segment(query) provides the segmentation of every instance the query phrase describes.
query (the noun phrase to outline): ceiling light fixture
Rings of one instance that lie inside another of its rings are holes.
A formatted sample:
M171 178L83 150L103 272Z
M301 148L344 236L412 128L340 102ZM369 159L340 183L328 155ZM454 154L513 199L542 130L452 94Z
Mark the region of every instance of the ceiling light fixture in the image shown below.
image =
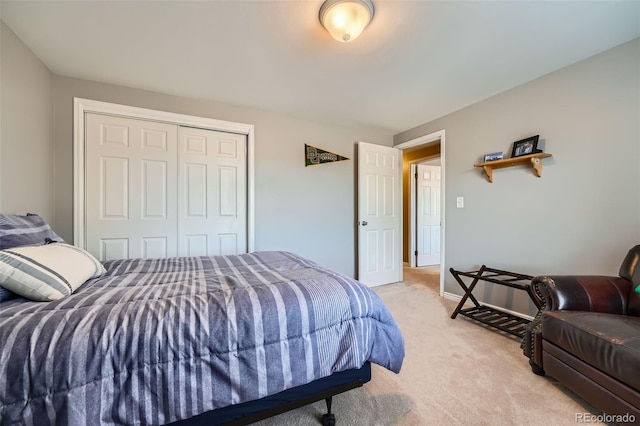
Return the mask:
M356 39L368 25L372 19L374 14L374 8L371 0L326 0L322 5L319 12L319 18L321 23L333 38L341 42L348 42Z

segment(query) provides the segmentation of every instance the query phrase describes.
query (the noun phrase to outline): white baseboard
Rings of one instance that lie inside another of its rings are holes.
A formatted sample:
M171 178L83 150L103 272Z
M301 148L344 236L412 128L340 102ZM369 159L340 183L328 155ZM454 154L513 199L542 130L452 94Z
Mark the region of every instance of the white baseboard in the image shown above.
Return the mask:
M515 316L529 320L533 320L534 317L518 312L510 310L500 307L482 302L483 305L493 309L499 310L510 314ZM443 297L447 299L452 300L459 303L463 296L454 293L444 292ZM465 305L472 305L472 302L468 299Z

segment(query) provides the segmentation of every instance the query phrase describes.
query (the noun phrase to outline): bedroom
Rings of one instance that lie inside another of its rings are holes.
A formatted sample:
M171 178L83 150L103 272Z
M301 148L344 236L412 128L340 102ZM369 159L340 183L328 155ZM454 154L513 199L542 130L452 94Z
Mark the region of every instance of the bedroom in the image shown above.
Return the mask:
M542 74L478 95L475 101L433 114L419 108L410 124L376 126L330 111L331 117L322 119L277 111L279 99L290 97L316 81L304 79L296 86L276 86L282 96L273 98L274 109L267 110L220 98L204 99L194 95L169 94L161 88L136 88L123 81L49 70L46 60L34 54L40 45L30 43L13 25L37 23L42 32L68 41L60 23L47 24L33 3L20 6L37 15L21 20L18 5L3 2L2 53L2 136L0 156L0 208L3 213L39 212L65 240L73 241L72 204L72 99L77 97L252 124L256 127L256 248L260 250L285 249L307 257L334 270L354 277L356 270L355 206L355 140L391 146L443 129L447 130L446 153L446 262L443 268L472 269L483 263L527 273L590 273L615 274L621 257L638 240L640 209L638 102L638 20L631 13L611 14L611 20L627 22L628 33L620 24L617 32L592 29L589 54L578 57L584 35L576 36L563 61ZM317 23L318 2L297 4L312 15L305 22L317 31L312 37L289 34L296 26L273 35L280 43L273 55L289 48L306 60L305 43L312 43L320 60L337 50L343 63L357 71L356 64L347 62L348 48L358 48L358 55L370 55L378 48L367 43L366 35L389 36L383 11L392 7L382 2L368 31L358 40L344 46L334 44ZM546 150L554 155L538 180L525 168L498 172L492 185L472 166L485 153L509 149L512 142L539 132L546 141ZM304 142L350 157L351 161L305 169L301 159ZM351 96L362 100L348 105L359 111L409 95L407 91L377 95L365 90ZM508 70L537 52L540 60L548 41L543 40L519 57L499 63L508 78ZM541 16L570 14L562 5L549 5L527 21L532 26ZM445 292L460 294L454 279L446 275ZM259 40L249 39L255 61L261 59ZM53 51L72 67L75 60L65 52ZM455 197L465 196L465 209L455 209ZM500 230L487 248L488 229ZM270 17L284 20L287 14L278 8ZM525 313L532 308L527 305L506 307ZM246 13L251 24L265 13ZM425 52L445 39L430 39ZM394 29L407 44L411 35ZM496 305L523 302L497 299ZM351 78L338 83L340 88L354 82ZM250 82L253 74L246 72L239 74ZM116 72L101 62L107 75ZM67 11L70 20L80 15ZM507 29L521 30L520 23ZM621 39L608 39L614 33Z

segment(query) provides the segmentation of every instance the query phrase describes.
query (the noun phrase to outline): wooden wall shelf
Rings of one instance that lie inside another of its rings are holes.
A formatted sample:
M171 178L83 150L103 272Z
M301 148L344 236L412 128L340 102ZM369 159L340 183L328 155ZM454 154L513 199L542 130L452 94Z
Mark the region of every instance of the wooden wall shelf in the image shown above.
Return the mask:
M542 171L542 164L541 159L553 156L548 153L536 153L517 157L474 164L474 167L482 167L487 175L489 182L493 183L493 170L496 169L516 166L521 165L530 164L538 177L541 177Z

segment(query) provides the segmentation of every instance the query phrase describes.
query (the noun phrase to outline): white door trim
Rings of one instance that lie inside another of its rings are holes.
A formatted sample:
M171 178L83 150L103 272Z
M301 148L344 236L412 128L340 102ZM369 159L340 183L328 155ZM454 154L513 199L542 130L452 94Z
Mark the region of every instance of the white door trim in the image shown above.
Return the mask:
M440 296L444 295L445 261L445 202L446 198L445 189L446 188L445 181L445 131L444 129L414 139L394 146L394 147L402 150L430 143L440 139L441 175L441 217L440 246ZM415 253L416 247L415 237L411 237L410 242L409 253ZM415 266L415 260L413 256L410 256L412 266Z
M74 97L74 136L73 140L74 152L74 219L74 245L84 248L86 244L85 237L86 220L84 211L85 201L85 112L90 112L164 122L246 135L247 141L247 252L255 251L254 171L254 125L174 113L86 99Z
M410 186L409 199L410 219L409 237L410 241L409 250L409 266L413 268L418 264L415 255L417 243L415 228L417 222L416 217L416 180L415 176L417 172L417 163L410 163L410 174L409 178Z

